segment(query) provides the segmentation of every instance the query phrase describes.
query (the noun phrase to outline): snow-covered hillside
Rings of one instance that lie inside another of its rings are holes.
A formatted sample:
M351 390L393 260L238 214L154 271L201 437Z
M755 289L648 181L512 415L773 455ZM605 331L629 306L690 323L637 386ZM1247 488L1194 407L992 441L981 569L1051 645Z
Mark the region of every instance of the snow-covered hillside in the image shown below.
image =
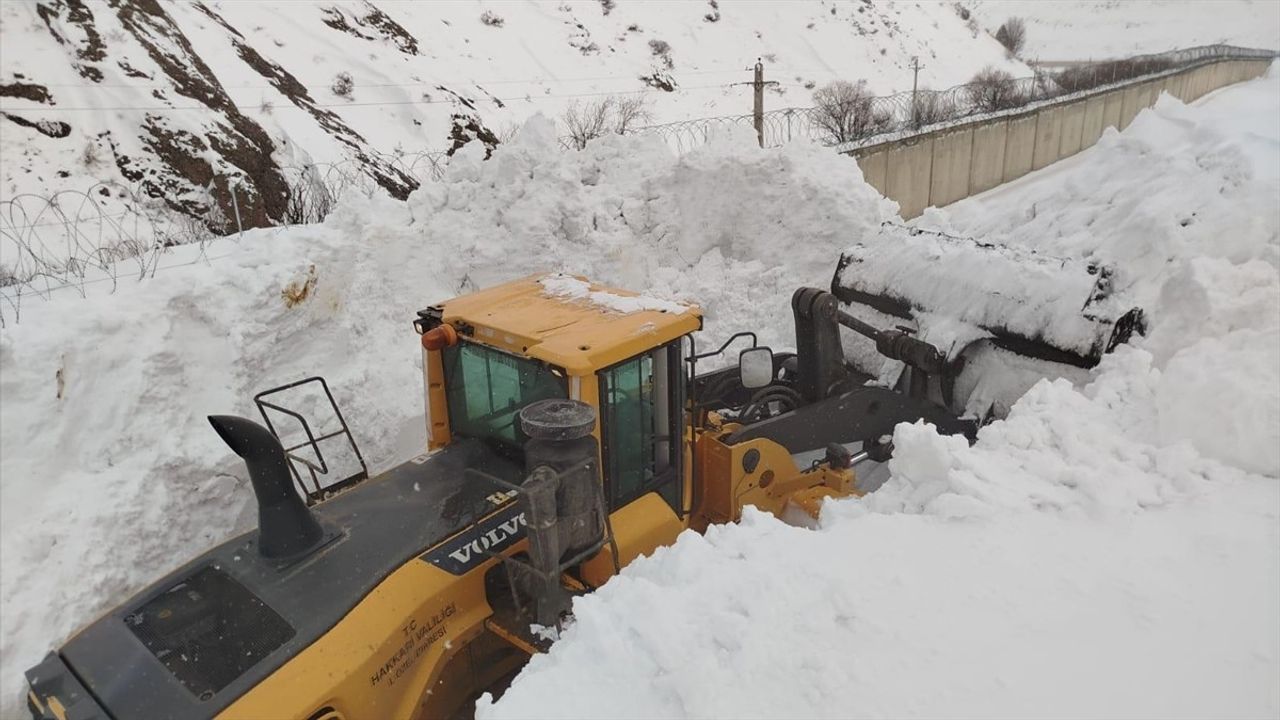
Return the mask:
M828 502L818 529L795 528L758 512L703 537L692 533L625 569L623 576L574 604L575 622L548 654L536 657L497 704L480 703L481 718L576 717L1275 717L1280 711L1280 252L1280 69L1268 77L1214 93L1191 109L1166 96L1121 134L1111 129L1096 147L1012 184L924 216L918 222L1070 255L1091 247L1145 269L1164 286L1150 310L1150 335L1109 355L1084 386L1042 381L1017 403L1008 419L984 427L975 446L920 425L898 425L889 481L866 499Z
M959 0L985 30L992 33L1010 17L1023 18L1027 28L1026 46L1022 54L1025 59L1050 62L1110 59L1217 43L1280 50L1280 3L1270 0L1091 0Z
M750 66L762 57L770 82L766 108L811 104L811 88L834 79L866 79L874 91L891 92L911 86L910 57L923 58L922 85L953 86L989 63L1026 75L990 36L962 20L950 4L860 0L793 0L785 3L616 0L497 2L470 0L419 2L130 2L111 5L73 0L4 3L0 8L0 88L5 116L0 119L0 198L86 189L100 179L137 185L172 206L204 218L207 205L221 210L224 228L232 228L231 185L236 185L244 223L259 227L287 216L291 170L311 162L336 162L371 177L395 196L405 198L416 182L394 155L449 149L455 115L473 136L482 128L504 135L537 111L557 119L571 103L589 103L614 94L646 98L653 123L751 112ZM350 91L334 88L345 73Z

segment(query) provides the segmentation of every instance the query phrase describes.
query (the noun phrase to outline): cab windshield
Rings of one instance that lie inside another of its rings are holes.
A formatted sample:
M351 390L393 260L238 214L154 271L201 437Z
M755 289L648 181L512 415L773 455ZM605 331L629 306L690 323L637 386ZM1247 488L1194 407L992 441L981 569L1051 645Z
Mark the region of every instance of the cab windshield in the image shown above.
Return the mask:
M526 405L537 400L566 397L565 381L545 365L530 359L517 357L485 346L464 341L443 349L442 355L451 434L485 440L508 450L519 451L528 438L519 427L518 411Z

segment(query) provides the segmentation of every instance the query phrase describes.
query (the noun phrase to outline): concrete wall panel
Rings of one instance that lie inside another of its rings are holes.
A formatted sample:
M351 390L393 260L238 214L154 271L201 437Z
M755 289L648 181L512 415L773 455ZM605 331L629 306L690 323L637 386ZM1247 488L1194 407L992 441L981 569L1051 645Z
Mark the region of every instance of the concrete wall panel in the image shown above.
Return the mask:
M1198 70L1191 70L1183 73L1184 79L1183 101L1187 103L1193 102L1196 98L1196 93L1198 78Z
M1038 111L1035 136L1035 145L1033 155L1033 169L1040 169L1059 159L1063 113L1062 108L1046 107Z
M1158 95L1158 89L1155 82L1146 82L1139 85L1138 104L1138 113L1145 109L1152 107Z
M971 194L979 193L1001 184L1004 179L1004 160L1007 141L1008 123L1003 120L993 123L976 127L973 132L969 188Z
M901 144L887 151L886 196L898 202L900 207L900 215L904 218L912 218L920 215L929 203L930 181L933 152L933 140L931 138L910 144Z
M1008 182L1024 175L1032 169L1035 147L1037 119L1036 114L1008 120L1007 139L1004 160L1004 171L1003 182Z
M1192 95L1192 101L1197 100L1205 94L1209 75L1209 68L1205 67L1201 67L1196 69L1193 74L1194 82L1194 89Z
M1138 86L1132 86L1121 91L1122 95L1122 99L1121 110L1117 129L1122 130L1128 126L1141 108L1140 103L1140 92L1141 88Z
M1103 127L1103 113L1105 106L1105 96L1093 96L1085 101L1082 119L1080 149L1085 149L1094 145L1101 134Z
M857 158L857 162L864 176L865 181L883 195L887 192L886 178L887 162L887 152L880 151Z
M1213 66L1208 66L1200 69L1200 80L1199 97L1202 97L1212 91L1216 87L1215 83L1216 79Z
M930 187L929 205L940 207L970 196L969 181L970 177L973 133L971 128L935 137L933 145L933 154Z
M1119 129L1122 113L1123 90L1117 90L1108 93L1103 96L1104 103L1103 118L1102 124L1104 129L1107 127L1113 127Z
M1170 88L1170 93L1185 103L1186 73L1178 73L1171 77Z
M1063 158L1076 154L1081 149L1083 128L1086 103L1081 101L1062 107L1062 119L1061 134L1059 146L1058 157Z

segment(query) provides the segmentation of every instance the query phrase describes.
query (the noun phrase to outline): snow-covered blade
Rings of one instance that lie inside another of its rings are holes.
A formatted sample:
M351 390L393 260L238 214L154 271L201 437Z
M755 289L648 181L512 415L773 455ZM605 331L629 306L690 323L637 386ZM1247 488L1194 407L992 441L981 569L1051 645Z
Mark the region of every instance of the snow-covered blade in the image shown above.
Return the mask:
M1102 355L1145 328L1144 312L1126 302L1116 286L1116 272L1110 265L1061 257L886 222L878 232L843 251L831 289L843 303L867 306L889 316L919 322L922 316L949 318L990 333L997 345L1021 355L1084 367L1096 366Z

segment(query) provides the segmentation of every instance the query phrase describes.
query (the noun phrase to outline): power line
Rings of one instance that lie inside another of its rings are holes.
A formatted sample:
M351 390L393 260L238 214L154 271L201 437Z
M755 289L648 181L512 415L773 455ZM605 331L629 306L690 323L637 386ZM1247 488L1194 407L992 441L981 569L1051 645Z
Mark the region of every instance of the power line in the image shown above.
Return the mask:
M529 84L546 84L614 80L634 81L637 76L625 75L610 75L606 76L576 77L563 78L557 77L544 77L524 79L480 79L464 80L463 84L476 85ZM45 88L107 89L105 88L150 90L169 88L170 84L154 83L62 83L41 83ZM411 87L436 87L442 85L444 81L421 81L406 83L356 83L354 88ZM741 68L717 70L691 70L678 72L680 76L694 75L738 74L749 70ZM246 84L244 85L221 85L224 90L272 89L276 86L269 84ZM302 83L306 88L328 85L331 79L310 83ZM819 72L787 69L782 72Z
M181 111L210 111L216 108L204 105L187 106L169 106L45 107L26 108L0 107L0 111L9 112L47 113L52 112L101 112L124 111L164 112ZM282 109L308 110L312 108L344 108L419 105L458 104L462 102L455 98L394 101L328 103L313 103L301 106L295 105L287 106ZM529 94L521 96L501 98L478 98L478 103L493 99L502 102L538 101L549 99L566 99L623 95L647 94L654 91L647 90L559 94ZM729 85L706 85L678 88L684 91L727 88ZM242 110L253 110L261 108L260 104L242 104L232 103L232 107Z

